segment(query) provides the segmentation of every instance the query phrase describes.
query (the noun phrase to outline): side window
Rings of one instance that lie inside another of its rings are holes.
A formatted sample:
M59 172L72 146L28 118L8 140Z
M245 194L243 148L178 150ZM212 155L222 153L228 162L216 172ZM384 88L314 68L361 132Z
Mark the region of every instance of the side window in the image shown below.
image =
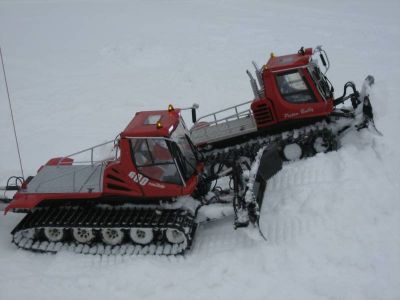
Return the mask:
M153 163L155 164L174 163L174 162L167 144L165 140L161 139L147 139L148 146L151 154L152 155Z
M333 97L333 91L332 87L324 74L322 73L317 65L311 65L308 69L310 74L314 81L317 88L320 93L324 98L325 99L332 97Z
M155 180L162 182L178 184L182 184L182 182L174 161L169 149L166 141L162 139L131 139L131 145L133 160L139 172L149 178Z
M181 160L182 167L181 169L183 174L186 179L190 178L196 170L196 157L185 133L185 130L180 123L174 132L173 131L172 137L181 153L182 157L181 156L182 162ZM174 155L177 156L179 155Z
M276 75L276 78L279 90L283 98L287 101L293 103L299 103L316 102L315 98L309 87L297 69L286 73Z

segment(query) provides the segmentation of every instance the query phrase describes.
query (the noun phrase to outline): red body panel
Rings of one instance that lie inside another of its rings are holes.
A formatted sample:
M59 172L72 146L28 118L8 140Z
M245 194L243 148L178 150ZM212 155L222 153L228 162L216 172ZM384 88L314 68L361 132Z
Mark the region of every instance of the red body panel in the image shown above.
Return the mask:
M95 199L100 197L102 193L50 193L46 194L36 193L31 193L17 192L14 196L12 202L5 208L5 215L9 211L15 209L22 209L24 210L31 209L39 205L42 201L50 199L55 201L68 199L69 200Z
M136 114L132 120L121 134L121 138L128 137L169 137L171 133L176 127L180 121L180 109L174 109L170 111L165 110L161 111L145 111L136 113ZM156 123L158 120L162 126L161 128L157 128Z
M263 68L262 77L265 89L264 98L258 100L254 100L251 106L258 128L265 129L282 122L288 121L299 120L328 116L333 110L333 97L325 100L319 92L308 71L307 67L311 59L312 53L312 48L307 48L303 53L281 56L271 56L268 62ZM300 103L295 103L289 102L283 98L278 88L276 79L276 75L290 71L291 70L298 70L302 77L303 77L315 98L316 102Z
M312 48L308 48L304 50L304 54L299 54L301 53L280 56L276 56L272 54L270 58L265 67L265 69L272 71L281 71L287 69L291 69L300 67L305 65L309 62L312 55Z
M129 141L126 139L121 139L120 144L121 155L119 162L114 162L108 165L104 172L103 187L103 194L106 196L113 196L117 195L133 197L147 197L151 198L174 197L184 195L193 192L194 189L191 191L184 190L183 186L169 183L161 182L147 177L140 174L133 163L131 156Z
M112 196L116 197L120 196L133 201L134 203L137 198L141 201L148 199L165 199L192 194L197 185L197 174L195 173L182 185L158 181L147 177L139 173L132 159L131 146L129 140L136 137L164 137L169 138L174 130L178 125L180 121L179 109L168 111L139 112L122 133L119 143L120 156L117 160L109 161L104 168L102 175L102 191L89 193L85 192L67 193L63 192L57 193L28 193L23 190L17 192L12 201L7 207L5 211L16 209L31 209L37 206L44 200L58 201L65 200L80 200L85 199L90 200L103 198ZM47 166L64 166L73 165L73 160L69 158L54 158L48 161ZM160 121L162 125L161 128L155 124L146 124L146 119L150 116L161 116L156 121ZM154 149L158 157L162 158L167 155L166 149ZM203 167L202 163L197 163L196 168L198 172L203 172ZM43 167L38 170L39 174Z
M45 164L49 166L64 165L72 165L73 161L73 159L66 157L56 157L58 158L53 158L49 160L49 161Z

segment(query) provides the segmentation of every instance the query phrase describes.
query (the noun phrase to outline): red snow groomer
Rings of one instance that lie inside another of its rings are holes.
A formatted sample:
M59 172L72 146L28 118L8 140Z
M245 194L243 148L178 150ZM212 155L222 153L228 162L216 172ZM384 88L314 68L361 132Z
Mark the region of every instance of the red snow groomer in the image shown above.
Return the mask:
M350 81L345 84L342 97L334 98L334 88L325 74L330 67L328 56L320 45L314 49L310 48L302 48L295 54L276 56L272 54L268 61L260 70L253 61L257 82L247 70L254 95L253 100L234 106L219 111L199 118L191 130L191 137L195 144L203 151L205 156L213 159L230 154L245 156L254 152L253 148L272 143L276 143L284 160L293 160L336 149L339 145L339 137L349 129L361 130L371 124L374 128L372 108L369 99L370 86L374 83L374 78L370 75L365 79L361 92L357 91L354 83ZM342 105L346 100L350 100L351 106L346 108ZM319 60L325 69L323 73L320 68Z
M203 163L202 155L193 144L180 113L180 109L175 109L170 105L168 110L139 112L116 140L87 149L66 157L53 158L40 168L35 176L26 179L5 210L28 213L12 232L14 243L21 248L46 252L57 252L64 247L73 247L76 252L99 254L119 253L156 254L178 254L190 247L198 223L233 214L235 218L235 227L243 227L251 223L257 225L267 179L274 175L281 167L281 161L275 148L263 148L254 159L253 171L244 173L240 162L229 158L224 161L225 168L216 170L211 165ZM221 178L231 183L217 186L216 181Z

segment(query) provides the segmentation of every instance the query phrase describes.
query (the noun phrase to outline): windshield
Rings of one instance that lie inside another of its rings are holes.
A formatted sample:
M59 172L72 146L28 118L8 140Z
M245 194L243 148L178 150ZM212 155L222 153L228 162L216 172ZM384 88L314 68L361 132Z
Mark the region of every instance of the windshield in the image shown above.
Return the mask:
M183 172L185 179L187 179L192 176L195 171L196 163L196 157L194 153L191 145L186 134L187 130L183 126L181 121L179 124L171 136L171 137L178 147L180 152L183 157L180 157L179 161L182 166Z
M294 103L298 103L315 102L314 96L300 73L298 70L294 70L276 75L277 83L281 94L284 99L289 102Z
M332 86L327 78L320 70L317 63L313 61L309 64L308 70L317 88L320 93L324 98L325 99L333 97L332 91L333 92Z
M169 183L182 184L182 181L173 158L169 149L167 141L161 138L139 138L135 139L131 139L131 145L133 160L137 168L138 172L151 179Z

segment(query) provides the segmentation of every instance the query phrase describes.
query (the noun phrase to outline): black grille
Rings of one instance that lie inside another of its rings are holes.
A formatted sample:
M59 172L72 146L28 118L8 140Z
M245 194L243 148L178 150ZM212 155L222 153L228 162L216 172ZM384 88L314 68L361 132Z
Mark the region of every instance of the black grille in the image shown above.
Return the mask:
M273 121L273 118L272 113L269 107L265 104L260 104L253 112L258 126L264 126Z

